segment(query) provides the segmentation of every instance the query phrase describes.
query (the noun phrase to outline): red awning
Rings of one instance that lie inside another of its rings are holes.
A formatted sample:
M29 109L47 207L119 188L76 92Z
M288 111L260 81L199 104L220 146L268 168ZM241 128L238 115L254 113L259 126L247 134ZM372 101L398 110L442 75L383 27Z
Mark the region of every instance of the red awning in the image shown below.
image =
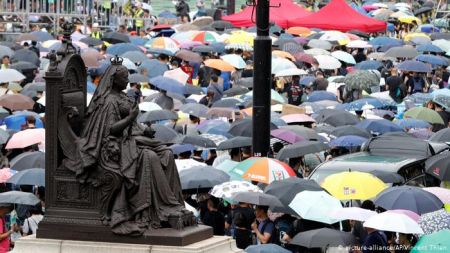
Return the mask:
M320 10L305 17L290 20L288 24L289 27L300 26L310 28L319 28L325 30L336 30L345 32L351 30L358 30L364 32L377 32L386 30L386 23L366 16L353 9L343 0L333 0Z

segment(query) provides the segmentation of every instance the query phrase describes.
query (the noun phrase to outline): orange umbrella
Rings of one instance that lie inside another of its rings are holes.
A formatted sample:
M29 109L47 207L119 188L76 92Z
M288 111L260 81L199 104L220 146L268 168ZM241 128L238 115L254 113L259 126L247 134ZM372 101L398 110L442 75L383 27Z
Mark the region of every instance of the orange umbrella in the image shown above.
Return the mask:
M15 133L8 142L5 148L8 149L24 148L32 145L41 143L45 143L45 129L40 128L38 129L28 129Z
M295 57L291 54L288 52L283 51L279 50L274 50L272 53L273 56L277 56L279 57L288 59L294 62L296 61Z
M235 68L233 66L226 62L220 59L209 59L204 62L204 64L207 66L218 70L227 72L231 72L235 71Z
M302 37L306 37L313 33L312 32L309 28L303 27L291 27L287 29L287 33L294 35L295 35Z

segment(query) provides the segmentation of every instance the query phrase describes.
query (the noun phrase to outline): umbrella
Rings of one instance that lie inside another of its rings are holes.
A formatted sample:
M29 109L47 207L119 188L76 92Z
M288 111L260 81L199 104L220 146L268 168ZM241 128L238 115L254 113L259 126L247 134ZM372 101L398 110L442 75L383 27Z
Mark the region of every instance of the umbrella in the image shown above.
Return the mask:
M450 166L448 166L450 163L450 157L448 153L443 153L431 157L426 160L425 165L426 172L442 181L445 181L450 180Z
M281 126L282 131L283 130L287 130L294 133L299 136L304 138L308 140L320 140L321 138L313 129L302 126L296 125L289 125L285 126ZM277 134L281 134L285 135L281 131Z
M169 92L179 94L185 94L186 88L183 84L176 80L168 77L160 76L156 76L158 77L154 77L149 80L151 84L160 89Z
M448 189L440 187L427 187L423 189L433 194L439 198L444 204L450 204L450 189Z
M432 44L440 48L444 51L446 52L450 51L450 42L448 40L444 39L440 39L432 41Z
M138 119L138 122L141 123L149 123L164 120L176 120L178 119L178 115L174 112L168 110L164 110L160 109L161 110L156 110L148 111L140 116Z
M295 64L291 61L287 59L283 58L276 58L272 57L272 62L271 73L274 74L278 74L278 73L287 69L292 69L297 68Z
M439 124L443 125L444 123L442 119L439 114L435 111L424 107L415 107L410 109L404 113L404 118L410 118L419 119L423 120L432 124Z
M112 45L107 48L107 54L112 55L122 55L128 52L132 52L136 51L138 52L142 52L140 48L130 43L120 43L118 44Z
M0 45L0 55L1 57L5 56L9 56L10 58L14 55L14 51L10 48L6 46Z
M155 124L151 126L154 131L155 131L154 138L162 142L169 143L173 143L177 140L178 136L178 134L175 130L164 125L156 124Z
M328 55L316 55L318 56L314 56L319 64L319 68L323 69L327 69L331 70L340 68L342 64L339 60L332 56Z
M275 244L261 244L259 245L252 245L248 246L245 250L246 253L288 253L292 252L280 246Z
M145 61L141 63L140 68L144 68L147 69L149 78L151 78L163 75L165 71L168 71L168 69L167 65L162 63L155 59L150 59L152 60L145 60Z
M337 59L346 63L351 64L356 64L356 62L353 56L350 54L346 52L339 50L335 51L330 54Z
M230 64L223 60L219 59L209 59L204 61L205 66L207 66L211 68L226 72L231 72L235 71L235 68Z
M363 224L364 228L365 227L376 229L382 231L386 231L402 233L407 234L423 234L423 230L420 227L418 223L408 216L404 214L391 212L385 212L383 213L377 214L367 219Z
M182 49L175 54L175 58L176 57L188 62L193 62L198 63L202 62L202 57L198 54L197 53Z
M0 169L0 183L6 183L16 172L8 168L2 168L4 169Z
M215 32L209 31L201 31L197 33L191 38L193 40L191 41L196 41L200 42L204 44L208 44L212 43L217 42L220 40L220 36Z
M213 53L215 51L213 47L211 46L206 46L203 45L199 46L195 46L192 50L193 52L202 53L207 53L205 54Z
M381 62L372 60L368 60L360 62L355 65L355 68L361 70L376 70L384 66L383 65Z
M212 119L214 120L209 120L203 121L197 126L197 130L198 130L202 133L208 133L211 131L226 132L229 130L230 124L226 121L219 119Z
M325 100L337 101L336 95L330 92L326 91L319 90L317 91L313 91L310 95L309 93L307 102L316 102L320 101Z
M368 138L372 137L370 133L367 131L363 129L355 127L356 126L343 126L337 127L329 134L336 137L338 137L350 135L354 135L359 136L364 138Z
M328 228L319 228L321 229L316 229L298 233L291 241L290 244L299 245L308 248L321 248L337 246L348 246L355 245L356 241L354 235L350 233Z
M214 168L210 166L197 166L191 168L180 171L179 175L181 184L183 190L208 188L212 188L217 185L221 184L230 180L230 176L224 172L220 170Z
M276 138L289 143L292 144L302 141L306 140L305 139L304 137L300 136L294 132L289 130L283 129L276 129L271 131L271 135Z
M290 158L300 157L305 155L308 154L315 153L326 150L329 148L327 145L321 142L317 141L302 141L297 143L285 146L279 151L276 157L278 159L283 161Z
M80 38L80 42L84 43L89 46L98 46L103 44L103 41L99 39L91 37L85 37L81 39Z
M26 152L19 155L10 161L11 169L16 171L20 171L32 168L45 168L45 153L37 151L35 152Z
M342 208L341 202L324 191L312 191L306 190L296 194L296 195L292 201L289 205L298 215L304 219L320 222L328 224L332 224L338 221L338 219L332 218L329 214L334 210Z
M250 89L236 85L233 85L233 87L223 92L224 97L230 97L237 96L248 93Z
M403 214L407 216L416 222L418 222L420 218L420 216L416 213L409 210L400 209L397 209L393 210L389 210L385 212L390 213L394 213Z
M185 144L189 144L202 148L215 148L217 147L215 143L210 139L197 135L188 135L190 136L185 136L181 138L180 143Z
M450 248L450 242L448 239L450 235L450 231L448 228L441 231L435 233L422 236L412 249L409 251L412 253L429 253L437 251L445 250Z
M440 95L438 94L433 97L433 102L440 105L446 109L446 110L450 109L450 96L444 95Z
M38 40L37 36L33 35L28 33L29 34L21 34L17 37L16 41L18 42L27 41L38 41Z
M10 134L6 131L2 129L0 131L0 144L5 144L8 140L10 136Z
M242 57L238 55L234 54L229 54L221 56L221 59L228 63L234 67L238 69L244 69L246 66L246 64Z
M121 57L126 58L130 60L134 63L139 63L144 61L149 58L142 52L140 51L128 51L121 55Z
M19 94L7 94L0 97L0 106L7 108L14 111L19 110L25 110L32 109L34 105L35 102L30 98L26 96ZM0 69L0 76L2 74Z
M129 43L130 41L129 37L125 34L117 32L108 32L103 35L102 40L106 41L106 42L114 44L121 43Z
M442 49L437 46L434 45L430 43L429 44L425 44L421 45L416 48L418 52L419 52L426 53L424 52L433 53L440 53L445 52Z
M174 40L170 38L166 37L157 37L153 39L152 39L148 42L145 45L145 47L152 49L159 49L166 50L173 54L174 54L180 49L178 43Z
M192 115L196 117L206 117L206 116L208 109L209 108L201 104L193 103L188 103L186 104L182 105L179 110L187 114Z
M348 220L365 221L372 216L377 214L377 212L370 210L365 209L358 207L348 207L346 208L341 208L334 211L330 213L330 216L337 219L342 220Z
M26 78L25 77L22 73L21 73L15 69L0 69L0 83L19 82Z
M244 101L240 99L236 98L223 98L223 99L216 101L218 102L213 103L212 107L231 108L237 108L243 105L244 103Z
M212 27L217 30L221 30L222 31L226 29L231 29L235 27L233 24L227 21L219 20L217 20L211 23L211 27Z
M34 31L29 34L32 35L36 37L37 38L36 41L40 41L42 42L50 40L52 40L54 39L52 35L47 32L41 31Z
M386 57L401 58L413 58L417 56L418 54L417 50L415 48L408 46L401 46L397 47L393 47L386 51L385 54Z
M315 59L313 55L308 54L304 53L298 53L294 54L294 58L295 57L297 61L302 62L308 63L311 64L318 64L316 59Z
M270 184L264 189L264 193L272 195L278 198L283 205L283 208L277 207L279 208L274 208L273 212L279 212L292 214L296 215L295 211L288 207L289 203L291 203L297 193L307 190L310 191L321 191L323 190L315 181L307 179L303 179L295 177L291 177L283 180L275 181Z
M435 211L442 208L443 204L437 197L430 193L418 187L408 186L397 186L395 187L387 188L378 195L374 201L376 205L388 210L397 209L404 209L412 211L420 215L426 213L430 212Z
M333 109L327 109L320 111L315 118L315 120L319 123L325 123L336 127L340 126L351 125L356 125L359 121L359 120L356 115L350 113L346 111Z
M28 185L45 186L45 170L42 168L30 168L32 169L27 169L19 172L12 176L7 182L12 184L19 185Z
M218 150L226 150L235 148L248 147L252 145L252 138L248 137L238 136L227 140L219 144L217 147Z
M288 114L281 117L282 120L289 124L292 123L296 123L311 122L315 122L315 120L311 117L305 114Z
M307 44L308 47L310 48L314 48L326 50L330 50L332 48L332 44L328 41L316 39L311 39Z
M386 185L379 179L372 175L368 173L361 172L355 171L349 171L330 175L323 180L322 187L325 189L332 195L337 198L341 200L363 200L370 199L374 197L384 189L386 188Z
M263 158L253 157L241 162L234 167L230 172L234 174L246 179L263 183L268 184L274 181L281 180L291 177L296 175L294 171L286 164L277 160L269 158Z
M5 204L12 204L29 205L34 206L41 202L40 201L34 194L25 192L17 191L10 191L6 192L0 193L0 203Z
M242 192L263 192L257 186L252 184L252 183L245 181L231 181L229 182L225 182L219 185L214 186L209 193L211 195L217 198L221 198L230 199L234 196L232 195Z
M403 130L401 127L394 123L390 121L383 119L366 119L355 125L357 127L368 130L369 131L374 134L378 135L390 132L402 132Z
M369 88L373 86L379 86L379 79L376 75L376 74L370 71L366 70L357 70L345 76L344 82L349 88L354 89L365 89Z
M445 128L443 129L442 129L432 135L429 140L433 142L450 142L450 128Z
M32 145L41 143L45 143L45 130L41 128L39 129L28 129L15 133L8 142L5 148L8 149L24 148Z
M367 107L380 108L386 107L387 105L386 103L378 99L368 97L370 98L365 98L356 100L351 102L336 106L336 109L344 109L348 111L352 111L365 110Z
M424 63L420 61L412 60L408 60L399 64L397 67L399 70L415 72L427 73L432 71L431 66ZM433 60L429 57L426 57L428 61L429 60ZM420 58L423 59L425 58Z
M229 133L234 136L241 136L252 137L253 129L252 119L251 118L247 118L245 119L233 122L230 128ZM276 125L271 122L270 125L270 129L273 130L278 128Z
M296 68L291 68L283 70L277 72L275 76L278 77L295 76L305 75L308 73L305 70Z
M428 128L432 126L427 122L426 121L412 118L407 118L403 119L394 121L395 123L404 129L421 128Z
M81 54L81 57L83 60L85 67L92 68L97 68L101 66L100 61L100 60L96 55L91 53L92 52L85 52Z
M422 7L418 9L414 10L414 14L415 16L428 12L430 12L434 9L428 6L423 6L425 7Z
M446 230L450 229L450 213L444 209L439 209L439 210L432 212L427 213L422 215L419 220L419 224L422 228L425 234L431 234L439 232L439 231Z
M281 207L283 206L281 202L275 197L271 195L259 192L238 192L232 196L232 199L237 202L239 202L251 204L260 206Z
M354 135L349 135L345 136L342 136L335 139L330 142L329 145L332 147L338 147L353 148L362 146L368 139L366 138Z
M402 40L397 39L389 37L381 36L379 37L377 37L369 41L369 45L370 44L374 46L401 46L404 44Z
M139 74L131 74L128 79L129 79L129 83L145 83L149 82L149 78L146 76Z
M212 17L206 16L204 17L200 17L196 18L193 22L192 20L192 25L194 25L199 27L208 26L206 25L211 25L214 21Z

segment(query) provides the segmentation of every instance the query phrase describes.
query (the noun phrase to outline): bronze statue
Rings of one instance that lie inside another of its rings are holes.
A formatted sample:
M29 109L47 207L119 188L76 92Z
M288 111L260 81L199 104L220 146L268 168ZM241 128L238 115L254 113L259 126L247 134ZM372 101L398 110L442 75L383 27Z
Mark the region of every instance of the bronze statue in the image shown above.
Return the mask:
M121 63L121 58L112 58L112 63L105 72L86 112L83 129L79 137L74 134L68 135L77 138L73 140L61 140L62 142L77 143L71 147L63 146L68 149L62 166L74 172L79 182L92 184L100 190L101 202L101 219L103 224L111 226L113 233L125 235L142 235L146 230L164 227L170 227L180 229L186 226L193 225L193 214L184 208L184 201L182 196L179 176L171 150L152 137L153 132L150 127L145 128L136 121L139 112L138 105L122 92L126 88L128 81L128 71ZM69 129L62 124L63 129Z

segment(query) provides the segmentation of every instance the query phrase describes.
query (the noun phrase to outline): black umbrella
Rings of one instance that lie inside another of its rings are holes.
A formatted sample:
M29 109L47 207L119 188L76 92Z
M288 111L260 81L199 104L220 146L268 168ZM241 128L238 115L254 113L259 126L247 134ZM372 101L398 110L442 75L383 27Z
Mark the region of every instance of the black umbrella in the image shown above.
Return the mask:
M274 181L270 184L264 189L264 193L272 195L278 198L283 205L283 208L274 208L273 211L276 212L287 213L297 215L295 211L290 208L289 205L292 201L296 195L298 193L306 190L311 191L321 191L323 190L315 181L307 179L303 179L295 177L291 177L286 179L278 181Z
M130 41L129 37L125 34L117 32L108 32L106 33L105 33L102 39L107 42L114 44L121 43L129 43Z
M213 103L212 107L230 108L235 108L241 106L242 106L243 101L239 99L235 98L225 98L223 99L222 99Z
M350 125L348 126L343 126L337 127L330 133L332 136L339 137L349 135L354 135L359 136L365 138L371 138L372 136L367 130L355 127L355 126Z
M202 53L212 53L214 52L214 48L210 46L206 46L206 45L204 46L198 46L193 48L192 50L193 52Z
M299 233L292 240L289 244L299 245L308 248L320 248L340 246L348 246L355 245L356 241L355 237L350 233L328 228L321 228L319 229L311 230Z
M450 33L446 32L448 33L442 32L438 32L440 33L432 33L430 36L432 40L444 39L445 40L450 40Z
M445 128L441 130L438 130L440 131L434 133L430 138L429 141L434 142L450 142L450 128Z
M184 87L184 93L185 95L189 95L193 94L200 95L204 94L203 90L200 86L196 86L188 84L185 84Z
M237 136L222 142L218 145L217 149L220 150L226 150L236 148L247 147L252 146L252 138L249 137Z
M129 77L129 83L136 83L149 82L149 80L148 76L143 76L145 75L134 73L136 74L131 74Z
M12 42L6 41L1 41L0 44L1 45L8 47L14 50L18 50L23 49L23 45L22 47L20 44Z
M88 36L90 37L87 37L83 38L79 41L84 43L87 44L89 46L98 46L103 44L103 41L99 39L95 38Z
M21 72L21 71L28 70L33 70L38 68L39 67L30 62L23 61L19 61L10 65L10 68L15 69Z
M150 111L143 114L138 118L138 122L141 123L149 123L157 121L166 120L174 120L178 119L178 115L175 112L167 110L157 110L153 111Z
M0 193L0 204L14 204L29 205L33 206L38 204L40 201L34 194L25 192L17 191L10 191L6 192Z
M9 183L17 185L30 185L45 186L45 170L42 168L31 168L19 172L14 175L10 178L8 179L7 183Z
M231 88L223 92L223 96L226 97L232 97L248 93L250 89L236 85Z
M426 6L424 7L422 7L414 11L414 15L416 16L427 12L431 12L433 9L432 7Z
M438 210L442 208L443 204L441 200L434 195L418 187L410 186L398 186L394 187L388 188L379 193L374 201L375 205L379 206L387 210L402 209L409 210L414 212L420 215Z
M191 144L198 147L205 148L214 148L214 150L217 146L213 140L209 139L199 135L188 135L190 136L185 136L181 138L180 143L187 144Z
M331 109L325 109L321 111L320 111L315 118L315 120L319 123L325 123L336 127L340 126L349 125L355 125L360 122L357 116L348 112L343 110Z
M241 120L233 122L233 123L230 127L229 133L234 136L241 136L252 137L253 129L252 119L248 118ZM275 124L271 123L270 126L270 130L278 129L278 128Z
M400 184L402 184L406 181L405 180L402 176L395 172L384 171L380 170L375 170L368 172L381 180L385 183Z
M164 125L158 124L154 124L156 125L152 125L152 129L155 131L154 138L162 142L167 143L174 143L178 137L178 133L175 130Z
M370 38L370 35L367 33L357 30L351 30L349 31L348 32L348 33L356 35L360 37L362 37L368 39Z
M276 207L283 207L283 205L278 198L275 197L275 196L259 192L240 192L235 194L232 198L234 201L239 202L257 205L262 206L269 206L273 208Z
M216 30L220 31L224 31L225 29L229 29L234 28L234 25L231 23L227 21L217 20L219 21L215 21L209 25Z
M291 131L300 136L303 137L308 140L317 140L315 141L321 140L321 138L317 133L317 132L310 128L304 127L305 126L293 125L285 125L287 126L282 126L279 128L284 129Z
M426 172L431 175L441 180L442 181L449 181L450 179L450 153L446 152L431 157L426 160L425 165Z
M317 141L303 141L283 147L278 153L276 157L277 159L282 161L291 158L299 157L303 156L307 154L315 153L326 150L329 148L327 145L321 142Z
M28 49L21 49L17 51L16 51L14 56L12 58L12 62L21 62L19 61L27 62L31 63L37 66L41 65L40 64L40 62L39 58L35 52Z
M178 109L183 112L187 114L192 115L196 117L206 117L208 111L208 107L205 106L205 105L194 103L188 103L183 105Z
M26 169L35 168L45 168L45 153L37 151L35 152L28 152L20 154L10 161L11 168L12 170L21 171Z
M245 78L241 78L237 83L238 85L248 88L253 88L253 77L247 77Z
M216 185L226 182L230 180L230 176L223 171L214 168L210 166L198 166L183 170L179 174L180 180L181 182L182 190L195 190L199 189L212 188Z

